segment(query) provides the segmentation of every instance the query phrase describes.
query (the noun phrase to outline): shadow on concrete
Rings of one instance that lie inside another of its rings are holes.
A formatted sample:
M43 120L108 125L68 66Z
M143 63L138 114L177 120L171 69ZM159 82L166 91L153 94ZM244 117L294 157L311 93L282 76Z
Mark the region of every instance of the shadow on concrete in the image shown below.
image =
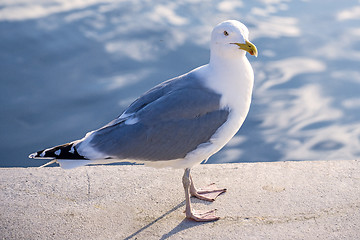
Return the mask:
M143 231L150 227L157 222L162 219L166 216L170 214L175 211L181 207L185 205L185 200L183 201L173 208L156 219L150 223L140 229L134 233L124 239L125 240L129 240L137 235ZM172 232L179 227L180 224L181 226L181 222L177 227L167 234L166 235L170 234ZM179 230L175 232L171 234L171 235L179 231ZM166 239L163 235L162 239ZM182 223L185 221L186 221L185 219Z
M202 224L212 223L210 222L196 222L185 218L182 222L179 223L176 227L166 234L163 235L160 239L160 240L164 240L167 239L173 235L177 234L177 233L195 226L204 225Z
M169 232L163 235L160 239L162 240L166 239L179 232L192 227L197 226L208 223L210 222L197 222L184 218L184 220L179 223L176 227ZM157 222L173 212L182 207L185 205L185 200L184 200L173 208L156 219L129 236L124 239L125 240L129 240L135 237L140 233L150 227Z

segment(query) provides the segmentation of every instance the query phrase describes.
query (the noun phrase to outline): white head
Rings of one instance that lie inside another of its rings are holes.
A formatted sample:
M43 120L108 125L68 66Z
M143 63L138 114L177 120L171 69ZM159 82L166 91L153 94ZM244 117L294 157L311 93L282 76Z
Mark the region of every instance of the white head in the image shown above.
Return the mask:
M246 52L248 52L252 55L257 56L257 50L255 46L248 40L249 32L246 26L240 22L235 20L227 20L217 25L213 30L211 36L211 53L224 58L236 58L240 56L245 56Z

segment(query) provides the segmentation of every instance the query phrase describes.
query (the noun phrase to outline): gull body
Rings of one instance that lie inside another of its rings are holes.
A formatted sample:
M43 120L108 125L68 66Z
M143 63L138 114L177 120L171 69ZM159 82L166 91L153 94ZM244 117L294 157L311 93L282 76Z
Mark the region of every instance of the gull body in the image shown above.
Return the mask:
M199 191L195 189L190 173L190 168L206 160L225 146L241 127L248 113L250 107L254 78L253 70L246 56L246 52L256 56L257 52L256 48L248 39L249 32L245 25L235 20L230 20L221 23L214 28L211 35L211 45L210 62L183 75L164 82L151 89L135 101L117 118L100 129L87 133L84 138L65 144L39 151L30 155L29 158L51 158L49 163L58 162L62 168L70 168L92 164L104 164L125 161L132 161L155 167L169 167L185 169L183 180L186 202L186 217L198 221L211 221L219 219L213 211L197 212L191 208L190 195L212 202L220 194L227 190L217 189L213 184L207 189Z

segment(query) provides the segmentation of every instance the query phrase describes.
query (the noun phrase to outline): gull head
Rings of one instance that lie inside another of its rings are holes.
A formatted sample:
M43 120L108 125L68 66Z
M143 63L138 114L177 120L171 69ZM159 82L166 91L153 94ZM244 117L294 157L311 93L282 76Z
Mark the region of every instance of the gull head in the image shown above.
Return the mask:
M241 56L245 56L246 52L250 53L252 55L257 56L258 53L255 45L248 40L249 32L246 26L240 22L235 20L227 20L217 25L213 30L211 36L211 53L219 56L227 58L234 58Z

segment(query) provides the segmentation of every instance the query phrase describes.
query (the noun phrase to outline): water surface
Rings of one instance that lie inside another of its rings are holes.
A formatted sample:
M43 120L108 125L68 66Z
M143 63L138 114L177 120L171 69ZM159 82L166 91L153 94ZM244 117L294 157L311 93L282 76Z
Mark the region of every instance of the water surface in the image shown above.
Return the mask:
M255 86L252 106L248 117L240 131L226 147L210 159L209 163L250 162L296 160L335 160L360 158L360 1L203 1L193 0L173 2L165 1L108 1L104 0L82 1L24 1L14 0L0 3L0 81L2 93L0 97L0 166L38 166L44 162L27 159L27 155L34 151L83 137L85 133L107 123L117 116L138 96L156 84L207 63L209 58L208 48L211 29L219 22L229 19L240 20L250 28L250 40L259 48L259 58L248 56L255 70Z

